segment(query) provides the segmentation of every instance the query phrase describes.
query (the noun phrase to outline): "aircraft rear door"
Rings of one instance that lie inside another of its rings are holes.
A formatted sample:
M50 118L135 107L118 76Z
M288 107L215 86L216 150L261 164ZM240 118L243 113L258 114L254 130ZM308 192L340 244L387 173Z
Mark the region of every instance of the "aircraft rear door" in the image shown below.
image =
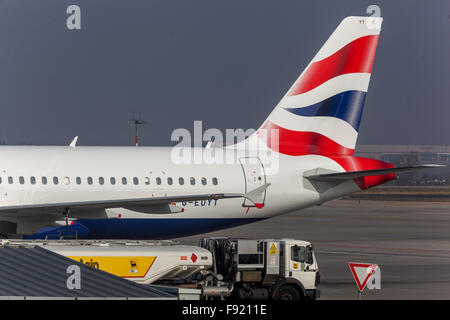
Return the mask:
M243 157L239 159L243 171L244 177L245 189L245 193L249 193L253 190L266 184L266 178L264 168L259 158L257 157ZM243 207L255 207L256 205L252 202L245 198L244 197ZM261 194L261 200L260 204L264 206L266 191L264 190Z

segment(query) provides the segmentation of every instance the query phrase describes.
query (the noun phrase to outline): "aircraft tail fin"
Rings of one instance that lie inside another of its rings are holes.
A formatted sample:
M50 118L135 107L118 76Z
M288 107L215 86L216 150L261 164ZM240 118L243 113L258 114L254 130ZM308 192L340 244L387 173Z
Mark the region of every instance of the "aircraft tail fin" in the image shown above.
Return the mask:
M287 92L256 134L269 148L284 154L294 156L310 154L337 155L352 155L355 148L362 112L369 83L379 35L381 28L382 18L366 17L347 17L339 25L315 56L300 76Z

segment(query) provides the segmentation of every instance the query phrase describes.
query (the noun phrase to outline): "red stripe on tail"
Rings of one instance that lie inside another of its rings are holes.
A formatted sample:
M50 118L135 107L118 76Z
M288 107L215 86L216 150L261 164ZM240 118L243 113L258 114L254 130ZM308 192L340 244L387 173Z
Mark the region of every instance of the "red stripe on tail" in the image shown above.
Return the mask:
M354 151L353 149L347 148L339 144L327 137L319 133L302 131L294 131L283 128L269 121L267 121L257 133L258 137L270 148L273 150L286 155L296 156L312 154L327 155L352 155Z
M356 157L348 156L332 156L331 159L335 161L348 172L354 171L369 170L391 168L395 167L392 164L378 160L365 158ZM395 174L387 174L383 175L370 176L354 179L355 181L362 190L379 185L386 182L393 180L395 178Z
M337 76L350 73L371 73L373 63L379 35L371 35L359 38L351 42L330 56L320 61L313 62L305 72L294 85L287 95L291 96L298 95L306 92Z

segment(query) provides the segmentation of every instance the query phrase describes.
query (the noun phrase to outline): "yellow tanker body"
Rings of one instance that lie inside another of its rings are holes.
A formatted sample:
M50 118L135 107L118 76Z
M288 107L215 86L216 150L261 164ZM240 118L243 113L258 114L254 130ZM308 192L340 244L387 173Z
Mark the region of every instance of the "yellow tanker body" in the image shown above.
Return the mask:
M170 241L159 241L155 242L149 241L112 241L104 242L100 241L64 240L51 240L47 241L34 242L33 245L38 245L46 249L101 270L136 282L147 284L153 283L158 280L178 280L185 279L201 270L208 270L212 265L212 256L209 251L201 247L185 245L179 245Z
M80 262L109 273L111 273L124 278L144 278L151 268L157 256L145 256L139 255L115 256L110 256L98 255L94 252L88 252L83 255L76 256L68 255L73 253L68 252L67 257ZM51 250L56 252L58 250ZM63 252L57 252L61 254Z

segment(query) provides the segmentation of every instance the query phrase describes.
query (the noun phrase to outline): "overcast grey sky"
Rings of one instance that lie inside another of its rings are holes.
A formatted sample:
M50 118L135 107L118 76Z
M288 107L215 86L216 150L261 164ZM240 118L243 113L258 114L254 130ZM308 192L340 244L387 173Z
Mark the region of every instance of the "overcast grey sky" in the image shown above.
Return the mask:
M141 112L148 124L141 129L141 145L170 145L170 133L177 128L192 129L194 120L202 120L205 128L257 128L269 114L281 97L343 18L349 15L364 15L369 4L379 4L384 20L361 126L358 143L395 144L450 144L450 1L395 1L205 0L108 0L0 0L0 138L8 144L68 144L75 135L79 135L79 145L133 145L134 129L130 120L134 111ZM66 28L66 9L71 3L81 7L82 30L70 31Z

